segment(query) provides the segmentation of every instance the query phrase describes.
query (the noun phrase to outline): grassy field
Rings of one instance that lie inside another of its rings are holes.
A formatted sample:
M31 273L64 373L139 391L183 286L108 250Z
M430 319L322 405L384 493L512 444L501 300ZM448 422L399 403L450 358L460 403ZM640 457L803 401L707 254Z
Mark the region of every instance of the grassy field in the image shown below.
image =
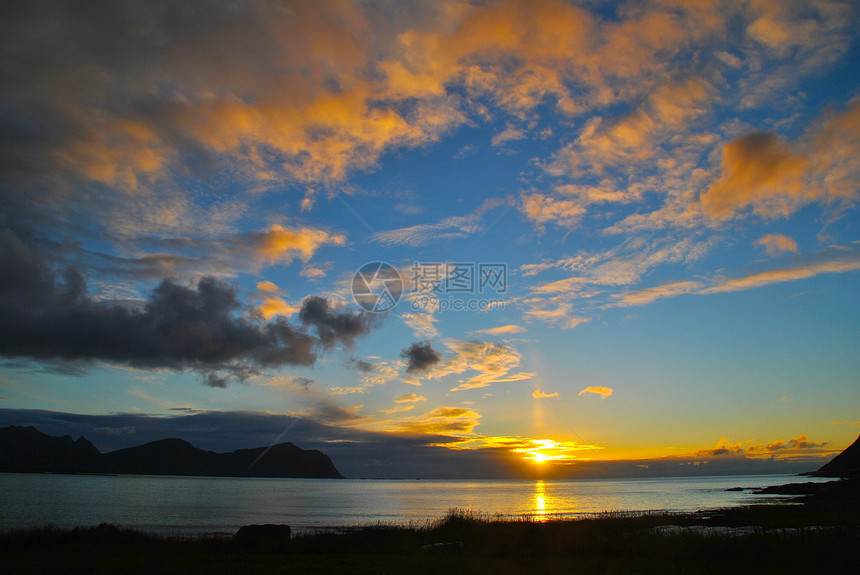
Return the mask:
M296 535L286 544L243 545L230 538L188 539L164 538L108 525L70 530L51 528L0 533L0 571L7 573L204 573L422 574L427 573L471 574L544 573L587 574L656 573L729 573L735 575L759 573L859 573L860 565L860 519L856 502L830 498L801 505L758 506L682 516L659 514L610 514L592 519L548 521L502 520L456 511L439 521L422 527L366 526L347 531ZM687 526L760 526L759 533L733 537L683 533L662 536L653 529L667 524Z

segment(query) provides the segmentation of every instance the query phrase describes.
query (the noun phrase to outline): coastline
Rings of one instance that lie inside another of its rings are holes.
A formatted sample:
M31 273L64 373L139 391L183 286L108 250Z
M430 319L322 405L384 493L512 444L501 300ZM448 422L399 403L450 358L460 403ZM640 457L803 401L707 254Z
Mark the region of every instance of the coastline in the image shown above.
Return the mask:
M293 535L292 539L241 542L231 537L163 537L110 525L71 529L46 528L0 532L0 561L15 573L140 573L156 571L170 573L292 572L309 573L476 573L567 572L574 568L579 573L638 573L643 572L694 573L852 573L860 559L860 510L857 481L845 481L838 490L804 496L798 504L762 504L688 514L608 513L601 517L584 519L504 520L456 510L428 525L359 525L353 529Z

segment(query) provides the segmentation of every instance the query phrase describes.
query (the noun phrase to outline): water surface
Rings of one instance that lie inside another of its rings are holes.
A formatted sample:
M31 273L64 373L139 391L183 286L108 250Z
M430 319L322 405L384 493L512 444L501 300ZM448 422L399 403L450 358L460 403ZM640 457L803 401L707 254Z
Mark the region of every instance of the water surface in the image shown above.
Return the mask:
M748 491L726 491L734 487L753 488L811 480L790 475L773 475L562 481L506 480L451 481L401 480L226 478L118 475L114 476L0 473L0 530L51 525L64 527L87 526L107 522L162 534L233 533L242 525L254 523L282 523L291 525L297 531L380 523L393 524L423 524L443 517L452 507L506 517L567 518L609 511L659 511L685 512L741 505L759 501L773 500L773 496L757 496Z

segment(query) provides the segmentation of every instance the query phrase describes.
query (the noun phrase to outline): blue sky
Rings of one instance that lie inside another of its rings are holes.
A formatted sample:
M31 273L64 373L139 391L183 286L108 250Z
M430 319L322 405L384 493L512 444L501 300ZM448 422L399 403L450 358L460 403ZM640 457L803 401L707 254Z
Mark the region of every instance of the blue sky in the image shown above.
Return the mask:
M816 464L847 446L858 435L860 242L857 212L860 153L858 10L852 2L558 2L534 2L114 3L81 6L62 2L3 7L0 89L0 256L2 260L0 407L5 423L33 423L47 411L79 417L70 429L109 449L157 436L144 417L178 433L191 416L270 418L272 441L283 421L312 422L323 430L298 436L313 447L408 441L458 462L498 454L539 470L570 470L576 461L674 458ZM352 295L355 272L372 261L399 269L403 292L394 309L369 314ZM481 268L504 269L505 286L481 285ZM132 417L113 435L100 418ZM208 448L239 446L241 438L219 446L214 423ZM434 271L440 274L438 291L425 291ZM266 437L248 432L248 444Z

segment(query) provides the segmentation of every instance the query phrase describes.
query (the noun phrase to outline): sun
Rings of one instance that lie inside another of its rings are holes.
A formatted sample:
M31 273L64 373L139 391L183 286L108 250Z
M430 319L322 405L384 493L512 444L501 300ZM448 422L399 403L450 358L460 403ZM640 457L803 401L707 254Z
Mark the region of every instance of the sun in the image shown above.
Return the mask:
M539 452L534 454L533 460L538 464L542 464L551 459L552 459L552 457L548 455Z

